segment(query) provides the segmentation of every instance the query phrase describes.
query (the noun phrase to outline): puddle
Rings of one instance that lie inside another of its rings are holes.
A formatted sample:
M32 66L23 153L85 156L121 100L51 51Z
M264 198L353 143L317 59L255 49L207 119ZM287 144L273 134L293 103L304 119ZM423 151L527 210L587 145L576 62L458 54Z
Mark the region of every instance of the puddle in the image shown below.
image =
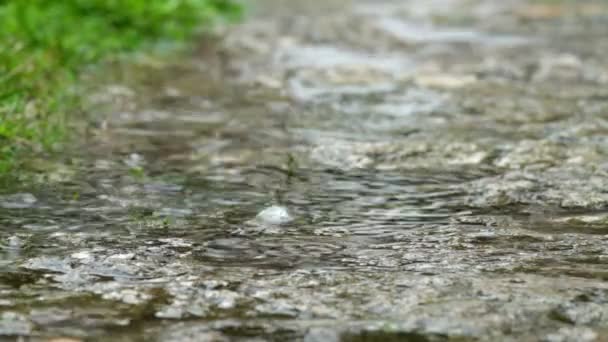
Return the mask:
M506 2L457 0L420 2L349 0L314 1L258 0L249 20L227 31L225 39L204 44L192 57L117 70L93 95L96 122L87 142L73 149L65 163L38 161L40 169L52 170L44 181L3 191L0 198L0 336L45 341L73 340L246 341L458 341L488 340L600 341L608 337L608 230L607 226L608 184L605 143L608 98L604 52L607 11L588 15L589 4L581 2L583 16L568 16L551 7L521 18L521 9L533 5L525 1Z

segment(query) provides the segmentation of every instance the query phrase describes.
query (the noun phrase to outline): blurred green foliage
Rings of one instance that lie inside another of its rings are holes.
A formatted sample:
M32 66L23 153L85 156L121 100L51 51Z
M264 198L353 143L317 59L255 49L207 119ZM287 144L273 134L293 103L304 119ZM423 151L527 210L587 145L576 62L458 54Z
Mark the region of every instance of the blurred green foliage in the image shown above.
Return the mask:
M232 0L0 0L0 174L5 173L15 166L28 152L52 150L65 135L67 116L78 108L77 94L73 91L78 73L82 67L117 53L133 51L159 41L185 41L197 33L198 29L210 24L219 19L237 19L240 15L240 7Z

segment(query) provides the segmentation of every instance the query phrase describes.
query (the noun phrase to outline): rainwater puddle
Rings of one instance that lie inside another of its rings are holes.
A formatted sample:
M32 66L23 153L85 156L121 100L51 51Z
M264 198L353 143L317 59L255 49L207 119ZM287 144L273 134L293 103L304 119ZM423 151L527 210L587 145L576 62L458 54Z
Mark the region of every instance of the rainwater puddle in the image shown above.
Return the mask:
M276 0L256 0L251 18L229 30L220 42L207 42L189 58L120 70L93 95L98 123L89 138L62 167L47 165L53 172L39 185L10 190L0 195L0 336L46 341L65 336L77 340L242 341L474 341L600 341L608 337L608 165L604 137L608 132L608 65L598 46L608 46L604 25L597 24L608 12L574 18L591 29L583 33L560 26L566 15L550 4L537 20L521 14L526 2L460 1L336 1L301 3Z

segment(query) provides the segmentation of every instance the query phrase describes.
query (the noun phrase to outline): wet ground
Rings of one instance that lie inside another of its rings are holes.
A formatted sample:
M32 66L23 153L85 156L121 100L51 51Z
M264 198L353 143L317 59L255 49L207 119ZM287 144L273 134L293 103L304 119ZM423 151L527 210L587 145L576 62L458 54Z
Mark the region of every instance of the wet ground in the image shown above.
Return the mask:
M607 1L518 1L444 0L422 1L335 0L317 1L260 0L252 3L251 17L214 43L207 42L190 58L172 62L149 60L113 76L91 96L94 122L87 141L62 163L40 163L47 172L38 186L6 190L0 198L0 334L8 340L217 341L608 341L608 18Z

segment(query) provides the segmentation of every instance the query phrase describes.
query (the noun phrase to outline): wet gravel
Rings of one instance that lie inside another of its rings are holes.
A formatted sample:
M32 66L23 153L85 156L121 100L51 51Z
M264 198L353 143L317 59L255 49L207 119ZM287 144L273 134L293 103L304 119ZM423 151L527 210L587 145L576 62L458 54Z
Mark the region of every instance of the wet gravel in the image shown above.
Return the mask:
M216 41L206 40L198 51L179 60L144 59L103 78L90 97L93 110L87 141L60 161L31 161L44 172L32 183L5 189L0 196L0 337L9 340L54 341L106 340L119 341L602 341L608 340L608 177L606 138L608 134L608 3L601 1L504 1L462 0L402 1L341 0L315 1L259 0L251 3L251 16L242 24L225 30Z

